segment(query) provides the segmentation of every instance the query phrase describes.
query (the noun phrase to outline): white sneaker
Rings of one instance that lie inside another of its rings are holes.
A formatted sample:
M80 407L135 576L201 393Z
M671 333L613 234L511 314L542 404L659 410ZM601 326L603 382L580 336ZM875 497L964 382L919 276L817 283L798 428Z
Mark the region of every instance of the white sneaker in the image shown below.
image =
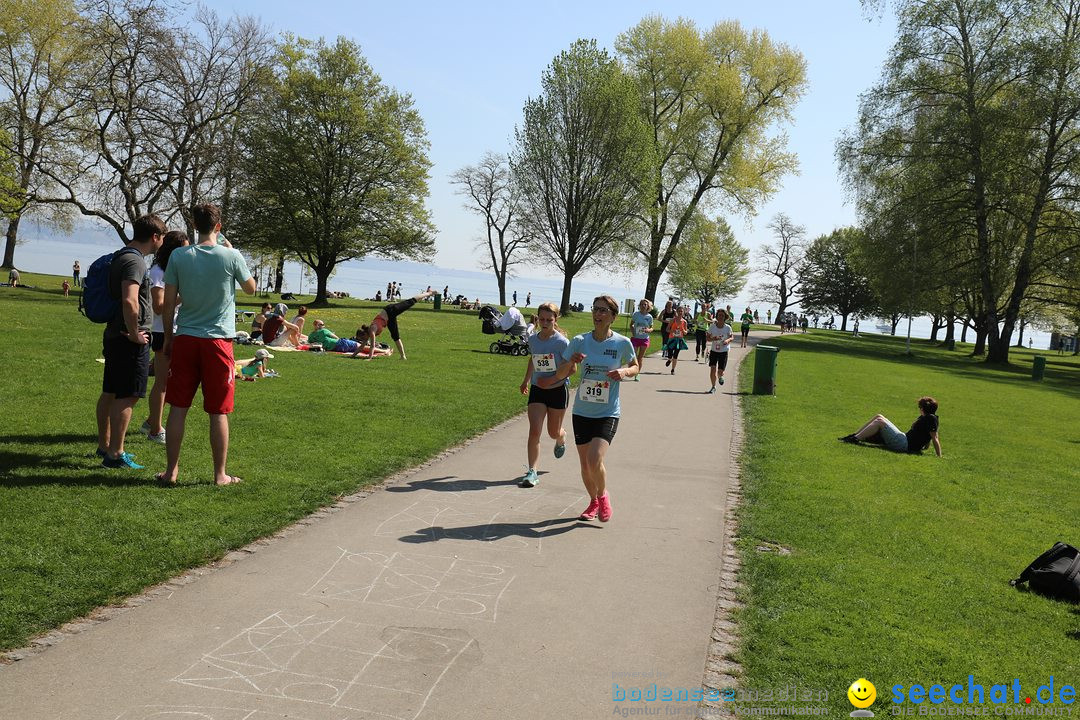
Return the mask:
M153 442L161 444L166 444L166 434L163 429L161 432L157 434L147 433L147 439Z

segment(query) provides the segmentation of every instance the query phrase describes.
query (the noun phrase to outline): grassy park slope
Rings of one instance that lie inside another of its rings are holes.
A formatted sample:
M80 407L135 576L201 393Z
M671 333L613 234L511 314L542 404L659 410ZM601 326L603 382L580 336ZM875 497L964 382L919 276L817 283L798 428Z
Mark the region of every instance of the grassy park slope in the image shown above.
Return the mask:
M109 471L88 455L96 448L94 410L101 384L101 328L78 314L76 296L62 297L59 277L23 272L23 281L37 289L0 288L0 316L5 320L0 362L5 387L0 399L0 591L0 649L22 646L33 636L247 544L396 471L413 466L525 409L525 400L518 392L525 360L486 352L492 336L484 335L474 312L432 312L430 305L419 305L400 319L409 362L393 357L368 362L339 356L279 352L270 364L283 377L239 384L228 468L246 481L233 489L212 487L207 418L197 397L189 417L178 489L158 488L151 475L164 468L164 448L138 435L137 429L146 415L146 400L138 403L126 446L147 469L139 472ZM349 335L372 315L377 303L335 300L332 308L309 312L309 320L322 317L339 335ZM562 322L571 334L592 326L587 313ZM523 472L524 452L521 460L492 470L509 478ZM252 357L252 349L237 347L237 358ZM248 309L259 306L261 299L243 298Z
M913 345L914 358L904 357L903 339L822 332L777 338L770 343L780 346L777 396L744 396L747 431L742 473L744 493L740 528L745 608L740 611L742 686L757 690L791 686L828 690L833 712L850 712L845 688L861 676L876 684L878 716L892 706L891 686L966 683L969 673L986 686L1019 678L1028 695L1054 676L1058 685L1080 682L1080 609L1014 589L1007 585L1033 558L1059 540L1080 545L1080 361L1050 353L1045 383L1030 380L1033 351L1013 350L1011 367L995 369L965 355L969 347L950 354L921 340ZM836 440L879 411L905 430L917 415L915 400L926 393L939 399L943 455L897 455L873 447L845 445ZM757 550L766 543L788 547L790 556ZM753 357L742 368L743 387L751 387Z

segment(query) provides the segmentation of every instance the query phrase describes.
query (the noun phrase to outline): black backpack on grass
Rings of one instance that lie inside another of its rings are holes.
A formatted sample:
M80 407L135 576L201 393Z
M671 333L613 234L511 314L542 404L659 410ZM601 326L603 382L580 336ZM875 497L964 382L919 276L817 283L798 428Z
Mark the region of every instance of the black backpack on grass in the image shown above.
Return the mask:
M1039 556L1021 573L1020 577L1009 582L1014 586L1027 581L1029 588L1033 591L1051 598L1067 600L1073 602L1080 602L1080 550L1066 543L1056 542L1053 547Z

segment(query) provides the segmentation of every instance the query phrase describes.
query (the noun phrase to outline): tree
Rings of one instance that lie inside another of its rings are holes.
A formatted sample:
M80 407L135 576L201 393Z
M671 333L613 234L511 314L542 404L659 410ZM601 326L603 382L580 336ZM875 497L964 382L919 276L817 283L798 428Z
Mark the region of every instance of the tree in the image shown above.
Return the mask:
M459 187L458 193L467 196L472 202L465 203L464 207L482 216L485 222L487 259L483 267L494 270L499 290L499 305L506 305L506 281L512 267L524 261L520 254L527 244L524 237L509 230L517 217L518 198L511 177L508 161L503 157L490 152L485 154L478 164L466 166L453 173L450 181Z
M842 318L841 331L845 331L848 316L854 314L868 314L876 311L875 298L870 281L858 268L858 252L863 240L864 232L858 229L849 227L838 229L827 235L820 236L811 243L798 270L803 304L840 314Z
M424 125L409 96L384 85L353 42L340 37L333 45L290 38L282 47L278 73L244 137L246 185L239 191L236 213L238 231L262 248L273 248L298 258L314 272L317 282L315 304L326 303L328 278L339 263L373 254L389 258L427 259L433 251L433 229L424 201L428 192L428 145Z
M210 201L222 203L232 149L225 140L252 98L266 70L268 37L255 20L237 19L224 22L203 9L195 15L195 31L179 24L177 8L159 0L94 0L87 5L82 25L83 59L79 72L72 73L63 89L74 108L62 126L61 144L67 154L53 153L37 160L36 169L52 187L32 197L35 202L72 207L84 216L98 218L111 226L121 240L127 241L130 226L138 216L154 212L167 220L180 213L190 232L189 204Z
M734 297L744 288L748 271L749 252L737 242L727 222L722 217L712 221L699 213L692 218L685 231L683 241L677 248L668 269L668 284L679 297L692 297L707 306L719 298Z
M641 206L642 177L648 166L649 147L646 126L639 115L634 85L614 60L593 41L579 40L553 60L541 77L542 94L525 102L523 123L515 132L517 146L510 164L521 201L521 232L535 248L537 257L556 266L564 275L560 312L568 313L573 278L615 243L634 231L634 214Z
M41 157L52 156L56 162L68 159L62 143L62 128L75 114L75 106L64 88L83 60L82 20L71 0L41 0L32 3L21 0L0 0L0 86L7 97L0 105L0 129L4 129L2 151L12 166L3 170L10 183L7 207L4 214L8 219L2 267L13 267L19 226L25 212L33 206L33 198L43 192L46 178L35 170Z
M754 300L778 305L777 317L783 314L794 300L800 284L798 269L802 262L805 251L806 227L796 224L785 214L779 212L768 226L776 239L776 244L766 244L761 247L757 272L770 278L754 287L753 295Z
M639 216L643 232L627 235L623 243L628 252L647 266L646 297L654 301L658 285L696 211L718 201L749 214L776 191L783 176L797 168L796 156L785 151L786 137L768 134L771 129L790 120L791 111L806 89L806 64L800 52L772 41L764 31L745 31L736 21L722 22L702 34L689 20L668 21L652 15L618 37L616 47L638 90L639 106L651 131L651 166L644 189L645 209Z
M904 182L910 171L931 182L920 183L927 192L911 205L909 216L929 217L941 228L936 240L944 246L941 256L960 260L953 286L959 288L976 328L976 355L985 351L989 362L1008 362L1009 342L1031 287L1052 276L1054 265L1066 254L1080 250L1080 234L1060 230L1075 226L1080 190L1075 181L1080 150L1080 5L1070 0L901 0L897 5L900 33L881 82L862 98L859 129L846 141L847 172L855 178L865 201L879 182Z

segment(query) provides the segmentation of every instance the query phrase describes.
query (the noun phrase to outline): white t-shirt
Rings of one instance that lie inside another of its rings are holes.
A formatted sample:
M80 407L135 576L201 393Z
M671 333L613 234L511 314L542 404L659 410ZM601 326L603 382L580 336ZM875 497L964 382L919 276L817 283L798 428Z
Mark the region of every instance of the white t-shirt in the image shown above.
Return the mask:
M149 276L151 288L159 288L164 289L165 286L164 277L165 270L155 264L149 271ZM154 312L153 316L151 332L164 333L164 328L161 316ZM179 302L174 310L174 331L175 329L175 319L176 315L179 311Z
M722 327L718 326L715 320L710 326L708 330L708 335L721 338L712 342L712 351L719 352L727 352L730 346L723 342L732 336L732 330L730 325L726 324Z

